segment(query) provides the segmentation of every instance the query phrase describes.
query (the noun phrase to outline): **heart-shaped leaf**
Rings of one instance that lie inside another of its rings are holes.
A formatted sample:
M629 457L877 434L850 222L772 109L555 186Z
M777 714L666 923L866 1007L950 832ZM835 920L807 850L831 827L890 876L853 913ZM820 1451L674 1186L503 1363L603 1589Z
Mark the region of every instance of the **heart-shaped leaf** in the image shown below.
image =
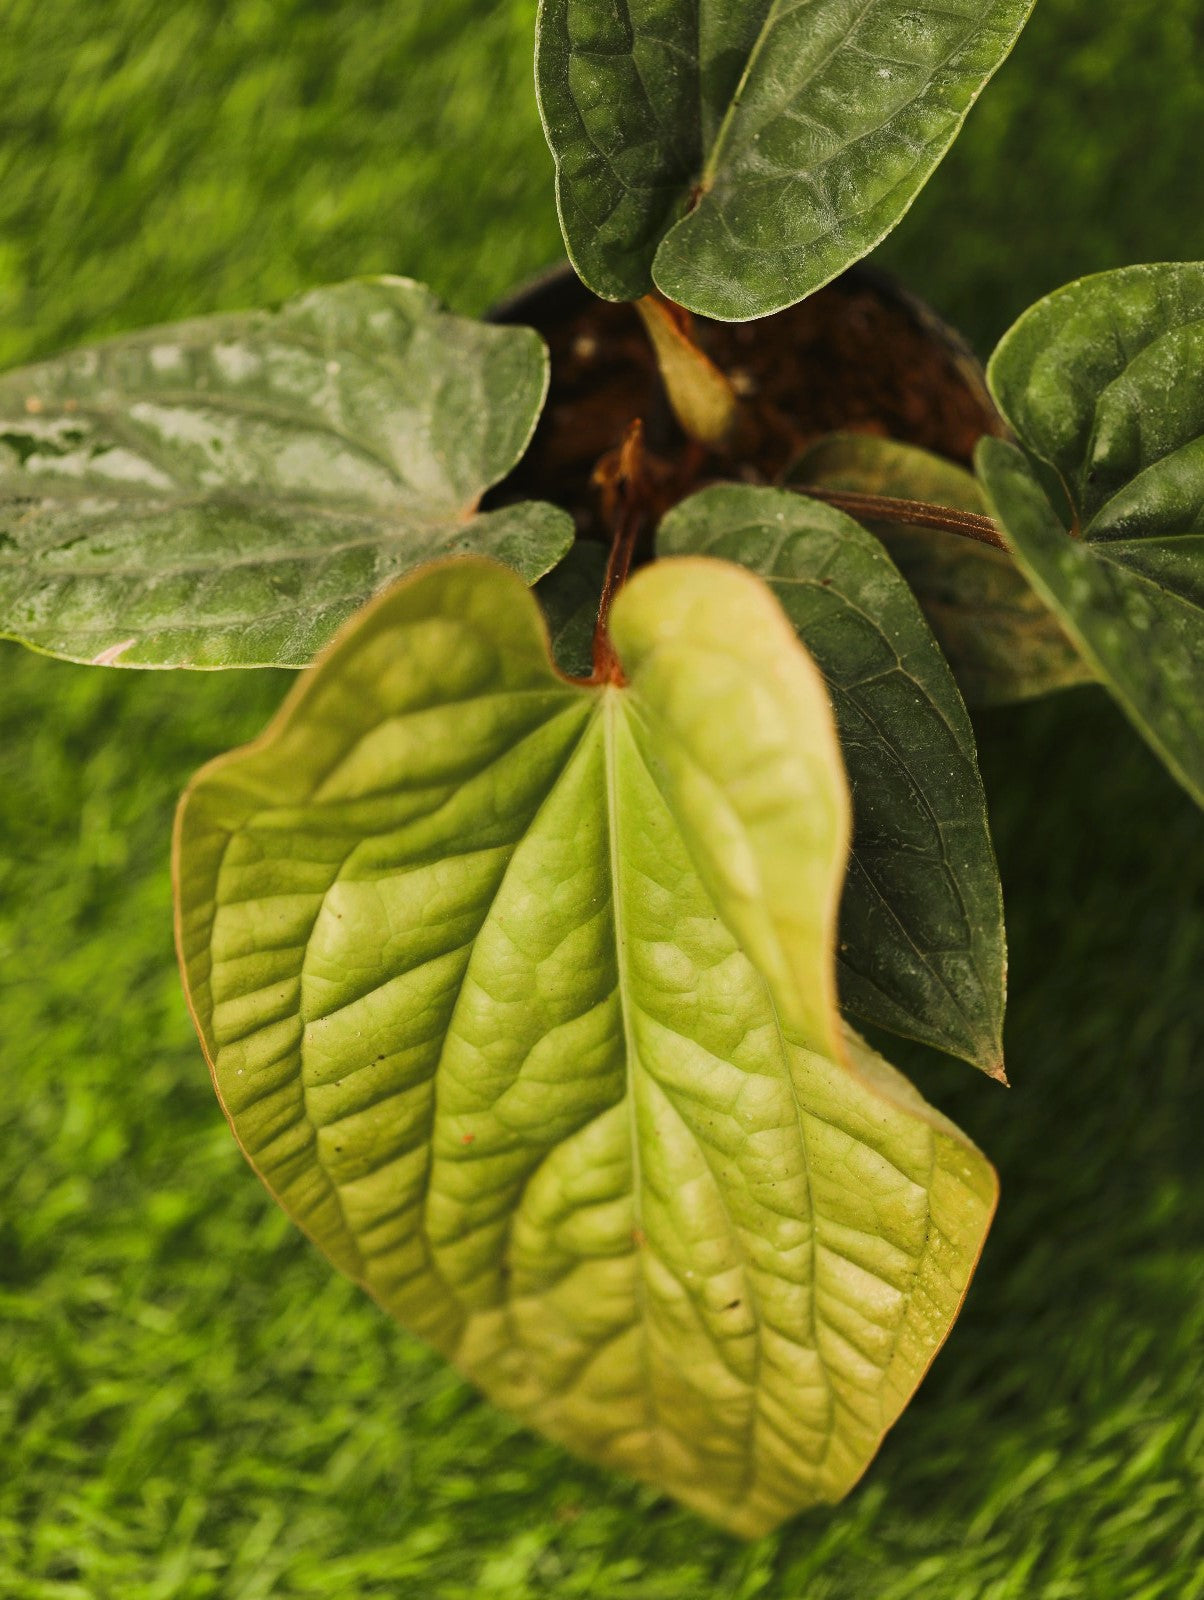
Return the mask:
M991 389L1029 456L999 441L982 441L976 467L1018 564L1098 676L1178 780L1204 805L1204 382L1204 263L1132 267L1082 280L1053 294L1026 313L1000 343L988 372Z
M345 619L390 580L435 555L469 551L493 555L533 581L560 559L573 535L567 516L536 503L473 516L482 492L506 473L524 452L542 407L548 379L547 351L534 331L476 323L444 313L428 290L406 279L355 281L303 295L276 312L218 316L135 333L0 378L0 632L69 660L128 666L299 666L308 663Z
M943 656L911 592L874 536L837 510L785 490L723 485L697 494L674 509L661 525L657 548L665 555L712 555L736 562L765 578L824 676L831 694L853 797L854 837L840 915L839 994L847 1012L963 1057L993 1075L1002 1075L1002 1029L1006 966L1001 892L969 719Z
M751 0L719 6L692 0L613 5L587 0L541 0L537 30L537 83L543 120L556 165L559 212L570 257L586 284L606 298L636 300L655 285L672 300L714 318L740 320L767 315L805 297L867 253L897 225L950 146L976 97L1010 50L1032 8L1033 0L961 0L956 6L923 6L911 0Z
M1006 552L944 530L861 518L880 539L917 598L969 705L1001 704L1043 695L1094 678L1074 646ZM812 446L793 466L788 481L817 488L854 491L933 504L976 513L988 513L983 491L971 473L949 461L913 446L867 434L833 434Z
M861 1473L948 1333L988 1227L996 1184L987 1161L884 1062L842 1032L835 1004L834 924L848 841L848 802L826 690L768 589L740 569L697 559L649 565L617 597L611 623L626 685L572 685L554 670L536 601L513 574L479 560L441 564L400 583L352 624L258 743L205 769L182 804L177 834L179 944L192 1006L233 1129L267 1186L336 1263L504 1406L580 1454L654 1483L739 1534L757 1535L800 1507L841 1496Z

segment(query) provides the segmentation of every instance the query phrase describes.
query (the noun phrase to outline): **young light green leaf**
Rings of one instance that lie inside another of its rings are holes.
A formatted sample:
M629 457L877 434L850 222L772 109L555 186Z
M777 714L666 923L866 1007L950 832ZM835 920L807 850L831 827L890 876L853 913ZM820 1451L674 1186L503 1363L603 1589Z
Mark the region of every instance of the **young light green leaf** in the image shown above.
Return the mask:
M738 1534L757 1536L800 1507L841 1496L858 1478L950 1329L988 1227L997 1186L987 1161L886 1064L842 1032L835 1006L834 927L848 840L848 801L825 687L766 587L738 568L694 559L642 569L615 601L611 632L629 681L601 688L569 683L554 670L536 600L513 574L478 560L439 564L400 583L353 623L259 742L203 771L185 798L177 825L178 938L191 1004L233 1130L266 1184L334 1262L505 1407L580 1454L654 1483Z
M1031 698L1094 679L1090 669L1007 553L953 533L900 523L862 519L883 544L916 596L967 701L971 705L1001 704ZM789 475L790 483L921 501L978 513L988 512L983 492L972 474L948 460L895 440L845 432L818 441L795 464Z
M988 370L992 390L1029 456L989 439L980 445L977 469L1018 564L1098 676L1178 780L1204 805L1204 384L1204 263L1131 267L1081 280L1053 294L1026 313L1000 343Z
M804 298L868 252L898 223L948 149L981 89L1008 54L1032 8L1033 0L963 0L941 7L900 0L752 0L721 6L702 0L664 0L611 7L587 0L540 0L535 71L543 123L556 162L558 206L569 255L586 284L605 298L636 300L655 285L672 300L711 317L735 320L764 316Z
M661 525L657 546L663 555L711 555L735 562L764 577L823 674L831 694L853 797L855 837L840 911L839 992L846 1012L905 1036L923 1040L1001 1076L1005 965L1002 900L972 730L955 684L914 597L875 537L837 510L784 490L722 485L695 495L672 510Z
M405 279L353 281L304 295L277 311L213 317L135 333L0 378L0 633L69 660L126 666L300 666L308 663L347 617L395 577L434 556L467 551L492 555L533 581L557 562L572 540L568 517L539 503L474 517L480 495L519 460L540 414L548 380L547 351L534 331L480 324L444 313L428 290Z

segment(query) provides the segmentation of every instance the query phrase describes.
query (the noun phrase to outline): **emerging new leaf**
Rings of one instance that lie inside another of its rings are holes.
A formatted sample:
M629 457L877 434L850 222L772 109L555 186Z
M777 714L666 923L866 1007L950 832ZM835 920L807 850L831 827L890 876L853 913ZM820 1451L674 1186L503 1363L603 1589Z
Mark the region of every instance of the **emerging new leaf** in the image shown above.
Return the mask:
M859 1476L949 1331L989 1224L996 1184L987 1161L887 1065L842 1032L835 1004L834 924L848 841L848 800L825 687L768 590L739 568L693 559L644 568L615 601L611 631L628 679L624 687L571 684L554 671L537 602L512 573L473 560L440 564L400 583L351 625L259 743L205 769L182 804L177 833L178 937L190 999L221 1098L242 1146L271 1190L336 1263L504 1406L579 1453L654 1483L736 1532L756 1536L801 1506L841 1496Z
M605 298L636 300L655 285L672 300L711 317L739 320L768 315L807 296L864 255L896 226L950 146L976 97L1012 48L1034 0L961 0L938 7L907 0L744 0L739 4L694 0L637 0L617 6L590 0L540 0L535 69L542 117L556 163L559 212L570 257L585 283Z
M1093 679L1093 675L1059 625L1006 552L950 532L901 523L862 519L881 541L916 596L969 705L1001 704L1031 698ZM971 473L953 463L914 446L867 434L833 434L812 446L793 466L788 481L818 488L853 491L929 503L976 513L988 513L983 491Z
M1028 454L996 440L981 441L977 469L1019 566L1103 683L1178 780L1204 805L1204 382L1204 263L1130 267L1083 280L1056 292L1026 313L1002 340L987 374L998 403Z
M573 536L569 517L547 505L529 504L474 516L479 497L521 457L542 408L548 378L546 349L530 329L488 326L446 314L422 285L392 278L351 282L305 294L278 311L212 317L131 334L0 378L0 633L70 660L126 666L305 666L351 613L395 577L436 555L464 551L493 555L533 582L562 556Z
M837 510L785 490L723 485L694 496L673 510L661 525L657 548L663 555L711 554L738 563L765 578L824 676L831 694L854 803L854 836L840 917L839 976L842 1004L856 1016L963 1057L989 1073L1002 1076L1005 951L1002 901L971 725L947 665L913 595L874 536Z

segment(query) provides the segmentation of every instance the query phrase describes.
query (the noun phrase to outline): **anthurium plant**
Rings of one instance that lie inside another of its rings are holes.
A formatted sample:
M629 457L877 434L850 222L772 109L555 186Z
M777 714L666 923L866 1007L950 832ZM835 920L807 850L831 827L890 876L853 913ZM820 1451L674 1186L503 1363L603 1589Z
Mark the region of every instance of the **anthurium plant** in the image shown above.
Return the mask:
M654 1485L747 1538L855 1485L951 1329L986 1238L998 1193L990 1162L859 1033L918 1039L1002 1081L1006 953L1000 889L967 707L1101 683L1180 784L1204 802L1204 264L1139 265L1070 284L1020 317L982 373L932 316L855 265L906 212L1025 22L1031 0L632 4L542 0L535 61L571 275L482 324L449 314L422 285L386 277L314 290L273 311L217 316L129 335L0 377L0 633L67 660L119 668L303 669L263 737L202 770L180 804L175 841L178 945L187 997L232 1132L271 1193L332 1261L501 1405L575 1452Z

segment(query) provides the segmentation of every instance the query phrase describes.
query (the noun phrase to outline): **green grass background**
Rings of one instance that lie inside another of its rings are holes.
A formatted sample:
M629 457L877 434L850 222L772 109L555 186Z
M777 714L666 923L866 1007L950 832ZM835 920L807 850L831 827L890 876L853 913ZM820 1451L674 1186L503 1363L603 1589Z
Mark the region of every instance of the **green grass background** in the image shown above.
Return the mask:
M851 1499L745 1548L661 1500L577 1464L497 1415L327 1268L275 1211L237 1155L213 1100L177 987L170 940L167 847L174 796L201 760L257 731L283 692L282 675L127 675L67 667L1 645L0 676L0 1600L264 1600L268 1597L587 1597L610 1600L1195 1600L1204 1595L1204 939L1201 820L1096 691L980 718L982 756L1007 892L1012 956L1008 1094L961 1067L912 1052L905 1064L998 1161L1004 1202L964 1316L918 1398ZM558 252L549 170L530 91L533 0L225 0L4 0L0 7L0 363L16 362L126 325L269 300L352 273L395 269L427 279L457 306L475 310ZM930 188L881 256L986 347L1025 303L1074 274L1132 260L1204 257L1204 0L1041 0L1030 29Z

